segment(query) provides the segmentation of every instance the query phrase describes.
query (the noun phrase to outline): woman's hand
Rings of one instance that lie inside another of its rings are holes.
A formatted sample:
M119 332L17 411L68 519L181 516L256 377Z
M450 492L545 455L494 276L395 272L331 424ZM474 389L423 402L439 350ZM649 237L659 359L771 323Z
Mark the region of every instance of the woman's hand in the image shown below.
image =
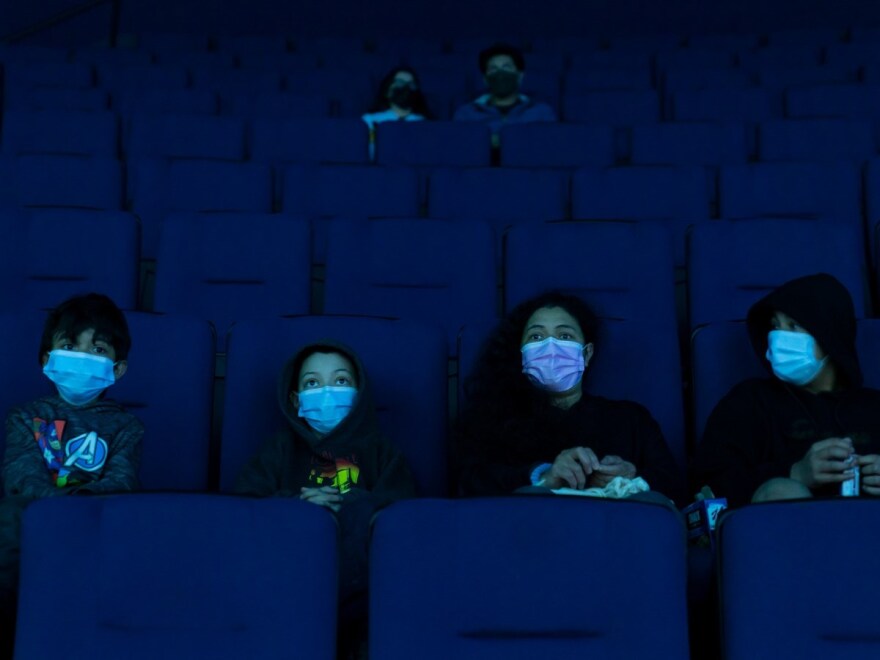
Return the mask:
M837 484L852 478L851 473L846 472L854 466L849 459L854 452L851 438L830 438L819 442L814 443L803 458L792 466L789 476L811 489L828 484Z
M337 488L326 486L319 488L301 488L300 499L328 508L335 512L340 510L343 499Z
M589 448L578 447L565 450L558 455L549 469L543 474L543 486L552 489L568 487L580 490L584 489L590 476L599 465L599 461L594 452Z
M590 478L590 485L593 487L603 488L609 484L613 479L619 476L630 479L634 478L637 473L636 467L631 463L618 456L610 455L604 457L594 471Z

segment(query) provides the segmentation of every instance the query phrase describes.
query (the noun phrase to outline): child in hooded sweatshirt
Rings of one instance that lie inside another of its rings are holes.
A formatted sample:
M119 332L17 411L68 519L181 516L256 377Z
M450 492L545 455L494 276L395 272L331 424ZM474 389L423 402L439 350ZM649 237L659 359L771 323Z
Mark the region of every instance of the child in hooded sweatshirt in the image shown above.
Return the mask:
M692 466L692 487L708 484L717 496L726 497L731 506L764 501L840 494L841 483L853 480L855 465L861 472L859 495L880 495L880 391L864 387L856 347L856 319L851 295L837 279L824 273L788 281L752 306L747 317L747 328L756 354L771 375L767 378L746 380L733 388L718 404L710 416Z
M393 501L415 496L415 483L402 455L379 430L365 370L362 363L351 349L335 341L323 341L303 348L284 365L278 384L278 402L288 423L287 428L268 439L260 450L244 467L236 484L236 492L262 497L277 496L297 497L332 511L338 518L340 530L340 639L348 643L365 632L366 603L367 553L370 520L375 512Z

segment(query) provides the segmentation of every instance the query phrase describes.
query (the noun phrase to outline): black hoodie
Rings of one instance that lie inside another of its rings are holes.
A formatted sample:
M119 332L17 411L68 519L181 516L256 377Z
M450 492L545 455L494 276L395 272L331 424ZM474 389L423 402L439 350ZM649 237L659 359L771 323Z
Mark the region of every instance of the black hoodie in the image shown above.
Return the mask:
M784 284L753 305L748 314L747 327L754 350L770 374L769 378L747 380L734 387L718 404L711 414L692 466L691 485L694 490L707 483L717 496L726 497L730 506L746 505L759 485L774 477L789 477L792 466L803 458L814 443L831 437L851 437L857 454L880 453L880 391L865 388L855 346L856 320L852 300L846 288L830 275L818 274L799 278ZM836 369L837 383L834 392L812 393L804 388L783 382L774 376L766 356L772 314L776 311L786 313L812 335ZM813 490L816 495L829 496L839 492L839 484Z
M257 496L299 496L301 487L337 486L344 497L338 515L342 545L340 588L344 595L365 587L368 530L372 515L379 509L395 500L415 496L414 479L401 454L379 430L366 371L354 351L337 341L325 340L304 347L285 364L278 381L278 401L289 427L270 437L244 467L237 480L235 489L238 493ZM330 351L341 353L355 365L358 393L354 407L335 429L321 437L307 424L290 401L290 392L297 388L299 367L309 353Z

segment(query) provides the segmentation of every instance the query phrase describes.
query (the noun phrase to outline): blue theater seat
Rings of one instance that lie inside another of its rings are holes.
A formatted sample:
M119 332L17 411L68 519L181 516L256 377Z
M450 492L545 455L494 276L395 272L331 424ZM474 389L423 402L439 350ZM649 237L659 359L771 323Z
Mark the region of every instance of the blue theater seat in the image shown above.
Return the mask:
M828 218L843 223L859 223L861 218L861 184L858 165L851 162L780 162L725 166L721 168L719 180L719 215L727 219L768 216Z
M186 316L164 316L141 313L128 313L127 318L132 339L128 373L107 393L143 421L145 428L140 475L142 488L148 490L206 491L211 483L209 460L213 403L215 346L213 329L206 321Z
M133 215L116 211L90 211L74 209L41 209L25 210L8 209L0 211L0 247L4 256L0 260L0 308L4 313L52 308L72 295L94 291L106 292L122 309L135 309L137 305L139 246L139 228Z
M3 68L4 74L4 84L8 87L17 87L21 86L32 87L67 88L91 88L94 84L94 71L90 65L82 62L8 60L4 60Z
M276 164L285 163L337 163L366 164L369 159L367 126L359 119L292 119L276 120L260 118L253 120L250 149L252 160Z
M353 222L334 220L329 232L325 273L324 312L334 314L361 314L419 320L441 326L446 330L452 356L461 325L475 323L491 323L496 317L497 300L495 239L489 227L483 222L455 222L427 219L388 219Z
M242 119L230 117L211 117L183 114L144 115L138 114L129 119L123 145L127 157L181 158L194 159L243 160L245 155L245 128Z
M90 111L94 112L107 110L109 105L109 97L106 91L92 88L36 87L21 86L4 88L4 106L7 111L29 112L52 111Z
M603 166L612 165L619 154L612 126L591 124L532 123L507 125L503 127L501 133L501 164L506 167L559 168L572 168L588 166Z
M703 167L693 166L651 166L599 168L584 168L576 171L572 178L572 216L580 220L627 220L660 222L672 232L675 264L682 265L684 258L684 235L688 226L709 219L709 179Z
M285 92L251 95L226 94L221 96L221 106L223 113L251 120L260 119L282 120L287 119L324 119L329 116L330 108L330 101L327 96L319 94L301 94Z
M684 528L676 514L665 507L645 503L597 501L591 498L506 497L457 500L413 500L392 505L376 517L370 551L370 656L390 660L410 659L414 648L424 660L503 658L518 660L539 657L602 657L633 658L645 656L679 659L688 658ZM532 585L553 584L553 595L537 605L521 594ZM417 608L407 594L419 593ZM595 540L601 529L602 542Z
M631 160L634 165L698 165L717 166L725 164L746 164L750 153L749 132L745 124L740 122L676 122L634 126L632 132Z
M878 652L880 625L871 608L866 606L880 587L880 581L869 571L823 571L818 568L832 558L842 566L859 567L870 565L870 550L880 538L877 528L864 522L873 520L880 510L880 503L870 496L826 501L780 502L744 507L722 518L719 529L720 565L720 592L724 657L730 660L788 657L837 659L874 657ZM859 543L851 541L852 529L859 529Z
M564 120L568 122L587 122L622 126L659 121L661 114L659 97L654 90L611 90L580 93L564 94L562 114Z
M23 659L50 656L58 638L46 634L45 618L57 619L55 634L82 640L66 653L72 660L93 657L124 657L137 660L160 657L175 658L208 656L220 660L247 657L256 660L275 658L291 647L315 660L332 660L335 656L337 530L333 516L321 508L291 498L258 500L202 495L151 494L101 498L47 498L30 506L23 521L20 601L16 654ZM66 583L79 594L76 608L51 595L58 574L67 574ZM63 535L67 552L59 553L54 539ZM77 569L70 571L70 557L78 557Z
M352 166L294 166L286 168L283 173L282 208L285 212L305 215L310 218L325 217L413 217L419 215L419 176L413 169L397 167Z
M133 90L145 89L178 90L185 89L188 85L188 73L182 66L134 65L123 62L106 61L97 65L97 73L98 85L112 93L129 93Z
M251 69L233 69L213 67L191 68L194 89L210 90L220 94L229 94L252 95L278 93L282 90L282 75L280 71L266 71Z
M779 94L768 90L759 88L741 89L729 89L680 90L672 94L670 104L670 117L676 121L743 121L754 122L783 117L782 99Z
M788 116L794 118L841 118L871 120L880 120L880 85L864 84L833 84L789 88L785 95L786 109Z
M307 222L287 216L252 213L229 213L225 214L172 214L165 219L159 243L153 309L158 312L190 315L211 321L215 326L220 346L225 346L225 334L235 320L308 313L310 297L310 230Z
M301 318L237 323L229 334L225 403L220 464L220 488L225 491L231 490L242 466L272 434L286 427L278 403L278 378L285 362L304 345L329 337L344 342L357 352L368 372L381 430L401 449L414 474L420 494L430 496L446 495L447 345L444 333L437 327L406 321L360 317L314 316Z
M569 177L567 173L548 170L501 168L462 168L458 169L439 169L431 173L429 180L428 203L428 217L450 219L480 219L488 222L497 230L515 222L525 221L540 222L568 217L568 197Z
M776 287L791 279L816 272L827 272L838 278L849 290L854 300L857 317L864 317L870 308L865 247L860 228L854 225L804 219L750 219L738 221L715 221L695 226L689 236L688 257L690 324L692 328L712 322L745 319L749 306Z
M426 121L422 122L387 122L379 124L376 129L376 160L381 165L471 167L482 167L490 165L490 131L487 125L477 122Z
M868 121L833 119L806 119L802 120L779 120L764 122L759 125L759 158L763 161L787 161L848 160L857 161L866 160L874 155L877 151L874 139L874 126Z
M270 167L254 163L242 163L213 160L190 160L138 159L128 161L128 198L130 207L142 220L142 251L145 258L155 258L158 249L159 231L163 218L172 212L220 213L237 212L269 213L272 209L272 179Z
M102 210L120 210L122 206L122 175L120 162L114 158L98 156L24 155L15 157L0 157L0 206L49 207L69 207Z
M113 94L113 109L123 117L128 117L139 114L146 115L158 115L162 114L179 115L213 115L218 113L218 97L214 92L207 90L147 88L129 88Z
M2 142L3 155L52 154L59 155L116 157L118 126L116 117L113 113L104 111L60 111L56 110L30 111L7 111L3 115Z

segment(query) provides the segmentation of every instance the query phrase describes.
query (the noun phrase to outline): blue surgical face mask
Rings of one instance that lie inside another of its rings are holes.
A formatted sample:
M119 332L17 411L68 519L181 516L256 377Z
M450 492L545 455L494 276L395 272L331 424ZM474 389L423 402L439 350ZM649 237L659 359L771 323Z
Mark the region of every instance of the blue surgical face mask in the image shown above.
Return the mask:
M333 430L350 412L356 399L357 389L353 387L326 386L318 388L304 390L298 393L299 403L298 416L303 417L314 430L322 434L326 434Z
M115 383L114 364L109 358L76 351L54 350L49 353L49 359L43 369L44 374L55 384L60 396L70 404L78 406L83 405L97 398L106 388Z
M781 330L773 330L768 333L768 348L766 356L770 363L774 374L781 380L795 385L802 386L806 385L816 378L824 366L827 360L827 356L819 361L815 356L815 341L811 334Z

